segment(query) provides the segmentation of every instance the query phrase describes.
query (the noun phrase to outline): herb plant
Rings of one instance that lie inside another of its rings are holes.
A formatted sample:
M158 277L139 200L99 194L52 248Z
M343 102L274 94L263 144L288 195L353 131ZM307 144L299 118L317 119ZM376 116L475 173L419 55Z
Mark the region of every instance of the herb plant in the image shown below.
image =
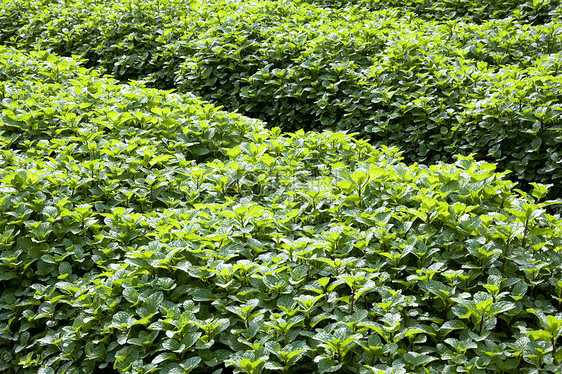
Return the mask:
M186 2L177 0L81 1L3 0L0 10L0 43L26 49L44 49L66 56L77 55L85 58L89 67L96 66L123 82L141 78L154 87L190 92L223 108L267 121L269 128L279 127L286 131L323 130L356 132L376 145L399 146L408 162L453 162L455 154L470 155L495 164L501 172L509 170L525 191L531 192L531 183L553 184L548 198L559 197L562 180L559 119L561 114L560 89L561 16L562 6L558 0L514 0L498 2L486 0L438 1L413 0L341 1L310 0L306 2L290 0L240 2L223 0Z
M561 372L562 220L548 213L547 187L537 183L529 193L519 190L495 165L458 155L454 163L404 164L398 148L377 147L342 132L284 132L235 113L229 113L189 95L148 88L136 81L126 86L81 66L79 62L44 52L23 52L0 46L1 106L0 133L0 371L39 373L133 372L138 373L291 373L348 373Z

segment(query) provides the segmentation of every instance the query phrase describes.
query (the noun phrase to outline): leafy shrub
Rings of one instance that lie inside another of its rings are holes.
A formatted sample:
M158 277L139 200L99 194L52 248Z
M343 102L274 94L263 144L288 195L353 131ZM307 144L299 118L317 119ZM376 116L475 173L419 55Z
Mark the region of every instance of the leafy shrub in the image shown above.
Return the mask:
M562 220L545 212L546 187L537 184L531 195L521 192L491 165L460 156L454 164L404 165L396 148L377 148L339 132L281 134L279 129L267 130L259 122L219 110L188 95L123 85L45 52L23 53L2 47L0 58L1 85L0 191L0 370L10 372L162 372L222 373L225 364L237 372L334 372L379 373L558 371L562 358L558 345L562 330Z
M328 7L341 8L350 6L365 7L371 10L381 10L391 7L398 8L413 12L419 17L432 20L456 20L461 19L465 21L480 23L487 20L507 18L513 15L526 23L539 24L547 23L560 16L561 12L560 1L514 0L497 2L492 0L439 0L435 1L419 0L305 0L310 3Z
M286 130L344 130L357 132L377 145L400 146L407 161L431 163L439 161L451 162L455 154L476 154L478 158L495 163L500 170L511 170L527 191L531 182L554 184L550 197L559 196L562 179L558 118L560 114L560 59L562 27L558 16L543 24L529 25L529 18L521 13L532 5L522 2L501 3L430 2L436 6L485 8L496 18L516 7L522 8L505 19L494 19L477 24L456 20L444 22L421 20L413 13L393 7L375 12L359 7L332 9L292 1L212 2L147 1L113 2L47 2L27 1L4 1L0 15L0 41L21 47L47 49L65 55L77 54L88 60L88 66L100 66L120 80L143 78L155 87L191 92L229 110L258 118ZM558 2L533 2L536 9L558 9ZM506 12L496 13L495 9L503 6Z
M253 51L234 43L235 38L246 41L252 31L268 29L258 22L247 24L235 17L203 38L210 44L198 43L196 51L186 52L193 57L178 70L177 82L181 90L188 90L231 109L239 108L243 113L292 130L303 128L316 130L329 129L356 131L377 144L400 146L408 160L422 162L450 161L453 155L475 153L481 158L496 163L501 170L512 170L519 181L560 184L562 175L560 171L560 132L557 120L561 113L559 63L559 24L531 29L509 21L490 23L481 26L428 24L414 19L399 20L389 12L376 19L353 23L345 21L317 25L312 33L306 28L295 27L284 33L277 28L271 28L271 44L256 43ZM543 40L542 52L533 49L531 40ZM558 187L551 196L559 194ZM514 33L523 39L513 38Z

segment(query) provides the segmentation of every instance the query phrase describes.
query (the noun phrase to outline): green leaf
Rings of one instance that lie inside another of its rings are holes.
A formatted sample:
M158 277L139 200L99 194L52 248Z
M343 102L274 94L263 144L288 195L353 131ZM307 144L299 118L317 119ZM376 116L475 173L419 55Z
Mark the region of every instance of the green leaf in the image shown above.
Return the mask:
M333 360L327 358L323 358L317 361L315 358L315 362L317 362L318 368L319 373L329 373L336 372L342 368L343 364L339 364L337 363Z
M455 330L463 330L468 329L468 328L465 323L459 320L449 320L442 324L440 328L440 332L442 330L446 332L452 331Z
M542 143L542 139L540 138L535 138L531 143L531 147L530 151L534 151L538 150Z
M193 295L193 300L202 302L207 301L213 301L219 299L208 289L202 289L200 288L195 291Z
M528 333L528 336L533 340L540 340L550 342L550 341L553 337L553 336L550 332L543 330L535 330L537 331L532 331Z
M490 311L490 316L494 316L501 313L514 309L517 306L513 303L504 301L498 301L491 306Z

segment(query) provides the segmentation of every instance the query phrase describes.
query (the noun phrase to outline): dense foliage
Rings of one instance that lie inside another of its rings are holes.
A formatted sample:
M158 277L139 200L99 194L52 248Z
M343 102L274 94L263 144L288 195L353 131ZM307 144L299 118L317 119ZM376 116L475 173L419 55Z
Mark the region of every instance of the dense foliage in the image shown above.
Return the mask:
M377 145L399 146L407 160L414 162L452 161L455 154L476 154L478 158L495 163L500 170L510 170L526 189L531 181L554 184L551 196L559 196L562 179L562 158L559 120L562 111L560 66L562 43L561 5L559 1L367 1L255 1L251 2L158 0L118 2L110 1L73 1L3 0L0 12L0 42L18 47L48 49L63 55L77 54L87 59L89 66L100 66L120 80L145 79L156 87L191 92L211 102L265 121L286 130L345 130L357 132Z
M546 23L560 16L560 0L505 0L501 1L487 0L363 0L305 0L311 3L329 7L359 6L373 10L383 10L389 7L399 8L414 12L418 17L434 20L460 20L479 23L491 19L500 19L514 16L519 20L523 20L527 23L537 24Z
M134 372L139 373L220 373L225 366L241 373L312 373L345 372L353 373L558 372L562 361L559 339L562 334L562 220L544 212L546 187L536 183L530 195L517 190L494 165L459 156L455 164L404 165L396 148L377 148L339 132L281 134L279 129L268 130L260 122L220 110L193 97L144 87L140 84L124 85L46 52L25 53L0 48L0 132L0 371L42 373Z

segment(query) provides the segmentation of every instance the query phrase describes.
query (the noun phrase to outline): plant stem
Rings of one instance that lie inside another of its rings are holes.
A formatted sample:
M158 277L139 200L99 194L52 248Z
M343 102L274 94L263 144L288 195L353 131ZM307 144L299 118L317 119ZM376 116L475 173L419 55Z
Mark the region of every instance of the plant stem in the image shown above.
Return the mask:
M526 244L526 236L527 236L529 220L527 219L525 223L524 231L523 236L522 243L522 247L525 248Z

